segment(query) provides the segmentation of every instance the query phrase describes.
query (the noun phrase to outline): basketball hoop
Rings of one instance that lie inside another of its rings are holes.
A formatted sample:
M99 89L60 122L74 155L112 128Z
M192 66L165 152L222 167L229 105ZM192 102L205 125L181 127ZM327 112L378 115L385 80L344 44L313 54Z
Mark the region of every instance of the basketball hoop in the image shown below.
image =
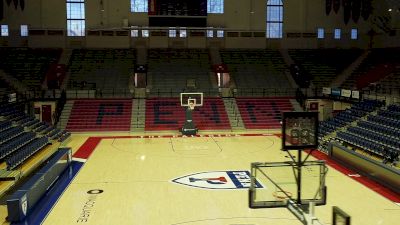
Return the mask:
M272 194L276 200L277 201L285 201L291 198L292 197L292 193L288 191L276 191Z
M190 110L194 110L195 106L196 105L192 102L190 102L188 107Z

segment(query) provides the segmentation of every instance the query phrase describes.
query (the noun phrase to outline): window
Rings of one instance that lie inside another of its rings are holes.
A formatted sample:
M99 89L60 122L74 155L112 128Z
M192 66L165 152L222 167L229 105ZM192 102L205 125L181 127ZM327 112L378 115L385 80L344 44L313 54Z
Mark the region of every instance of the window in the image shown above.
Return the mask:
M208 38L212 38L214 35L214 31L212 30L207 30L207 36Z
M282 38L283 36L283 4L282 0L268 0L267 3L267 12L266 19L267 17L266 26L266 37L269 38Z
M1 35L0 36L9 36L9 32L8 25L0 25L1 27Z
M224 13L224 0L207 0L207 13L211 13L222 14Z
M224 36L224 31L222 30L217 30L217 37L219 38L223 38Z
M21 36L24 37L28 36L28 25L22 25L20 26L21 30Z
M340 39L341 37L341 29L334 29L334 39Z
M179 32L179 36L182 38L186 38L187 36L187 32L185 27L184 27L182 28L181 28Z
M67 0L67 35L70 36L85 36L85 1L83 0Z
M169 37L176 37L176 31L173 27L171 30L171 26L169 32Z
M149 30L142 30L142 37L149 37Z
M354 28L352 29L351 30L351 39L353 40L357 40L358 38L358 29Z
M131 26L131 37L139 37L139 30L137 28L139 27L135 26Z
M325 37L325 33L324 28L318 28L317 31L317 38L320 39L324 39Z
M131 0L131 12L148 12L148 0Z

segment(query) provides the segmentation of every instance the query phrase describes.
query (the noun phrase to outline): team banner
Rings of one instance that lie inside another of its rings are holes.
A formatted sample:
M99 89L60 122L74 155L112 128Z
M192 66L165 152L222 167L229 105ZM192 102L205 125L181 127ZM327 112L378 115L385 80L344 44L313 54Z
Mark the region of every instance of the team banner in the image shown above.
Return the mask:
M323 87L322 93L325 94L330 95L331 93L331 88L327 87Z
M341 92L341 96L346 97L351 97L351 92L352 94L351 90L342 89Z
M353 0L352 7L352 13L351 11L353 21L356 23L357 23L360 17L361 11L361 0Z
M336 88L332 88L331 91L331 95L334 96L341 96L341 89Z
M326 14L329 15L332 9L332 6L333 0L326 0Z
M352 91L352 98L359 99L359 91Z
M156 0L148 0L148 15L156 15Z

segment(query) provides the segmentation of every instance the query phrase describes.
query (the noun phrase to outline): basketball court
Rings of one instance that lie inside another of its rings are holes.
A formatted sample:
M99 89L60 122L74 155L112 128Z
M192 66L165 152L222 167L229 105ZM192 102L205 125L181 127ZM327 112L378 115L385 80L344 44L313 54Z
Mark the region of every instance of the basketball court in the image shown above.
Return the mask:
M74 160L85 163L61 196L53 208L49 207L50 211L43 223L47 225L86 224L122 224L175 225L182 224L197 225L204 224L217 225L250 224L258 225L267 224L286 225L301 224L293 214L285 208L252 209L248 208L248 174L251 162L274 162L289 161L286 152L281 151L281 138L272 134L239 134L209 135L201 134L196 137L187 137L168 135L136 136L114 133L110 136L87 138L91 135L73 134L71 141L67 144L74 152ZM330 167L325 181L328 188L326 205L316 207L316 216L326 224L331 224L332 206L338 206L352 216L352 224L372 225L379 224L395 225L400 219L400 206L354 180L353 176L348 176ZM270 188L260 180L260 190Z

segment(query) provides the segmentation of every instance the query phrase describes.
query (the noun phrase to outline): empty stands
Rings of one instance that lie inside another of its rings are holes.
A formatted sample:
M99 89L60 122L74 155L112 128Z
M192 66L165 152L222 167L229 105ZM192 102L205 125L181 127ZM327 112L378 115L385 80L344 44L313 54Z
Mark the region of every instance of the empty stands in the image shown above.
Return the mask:
M61 50L57 49L40 49L18 48L0 48L0 69L3 69L7 73L25 84L32 89L40 89L42 83L45 77L47 71L52 63L56 63L61 55Z
M351 106L351 108L345 110L339 113L334 117L325 121L320 122L319 127L319 137L322 137L331 133L365 116L369 113L372 112L383 105L383 103L379 101L373 100L365 100L365 101L357 103Z
M281 126L282 112L289 111L293 111L293 107L289 97L263 98L245 98L236 98L236 100L245 128L250 129L279 129Z
M66 129L69 131L76 131L80 132L87 131L130 131L131 117L132 101L129 99L115 99L111 100L75 100L67 125Z
M68 132L57 129L52 126L37 120L25 114L16 107L12 105L2 105L0 109L0 160L6 162L6 170L12 170L14 169L23 163L34 154L42 149L53 141L57 141L61 142L67 139L71 135Z
M149 131L160 130L179 130L185 122L185 108L180 106L180 102L178 98L152 98L147 100L146 101L146 115L145 130ZM228 117L226 113L223 101L219 98L205 98L203 107L196 107L193 113L193 119L199 130L216 130L231 129Z
M232 50L220 50L221 57L224 64L226 64L230 73L235 81L237 88L291 88L284 72L286 65L279 51L275 50L256 50L234 49Z
M128 86L130 75L132 74L136 60L136 52L132 49L77 49L73 50L68 69L70 76L68 88L71 89L100 89L105 90L109 89L122 90L128 90Z
M319 87L329 87L334 78L344 70L362 54L362 50L352 49L348 50L342 49L320 49L316 50L306 49L293 49L289 50L289 54L295 62L307 71L311 75L314 86Z
M400 106L396 105L392 105L379 109L384 103L380 101L372 100L366 100L351 106L353 107L340 113L332 119L320 123L320 137L336 131L336 138L344 143L380 156L383 158L387 158L400 153L400 128Z
M376 82L389 75L392 74L391 77L386 80L388 82L383 82L384 85L390 88L396 87L399 88L400 84L395 82L400 80L400 49L396 48L392 48L388 49L373 49L368 56L342 85L343 88L351 89L356 87L363 88L369 84L357 84L357 81L370 80L370 82Z
M181 90L187 88L187 84L189 80L194 81L195 85L192 89L208 89L212 87L211 85L209 73L211 69L209 60L208 51L204 49L150 49L148 52L148 71L152 78L151 82L152 88L155 92L158 89L176 89Z

